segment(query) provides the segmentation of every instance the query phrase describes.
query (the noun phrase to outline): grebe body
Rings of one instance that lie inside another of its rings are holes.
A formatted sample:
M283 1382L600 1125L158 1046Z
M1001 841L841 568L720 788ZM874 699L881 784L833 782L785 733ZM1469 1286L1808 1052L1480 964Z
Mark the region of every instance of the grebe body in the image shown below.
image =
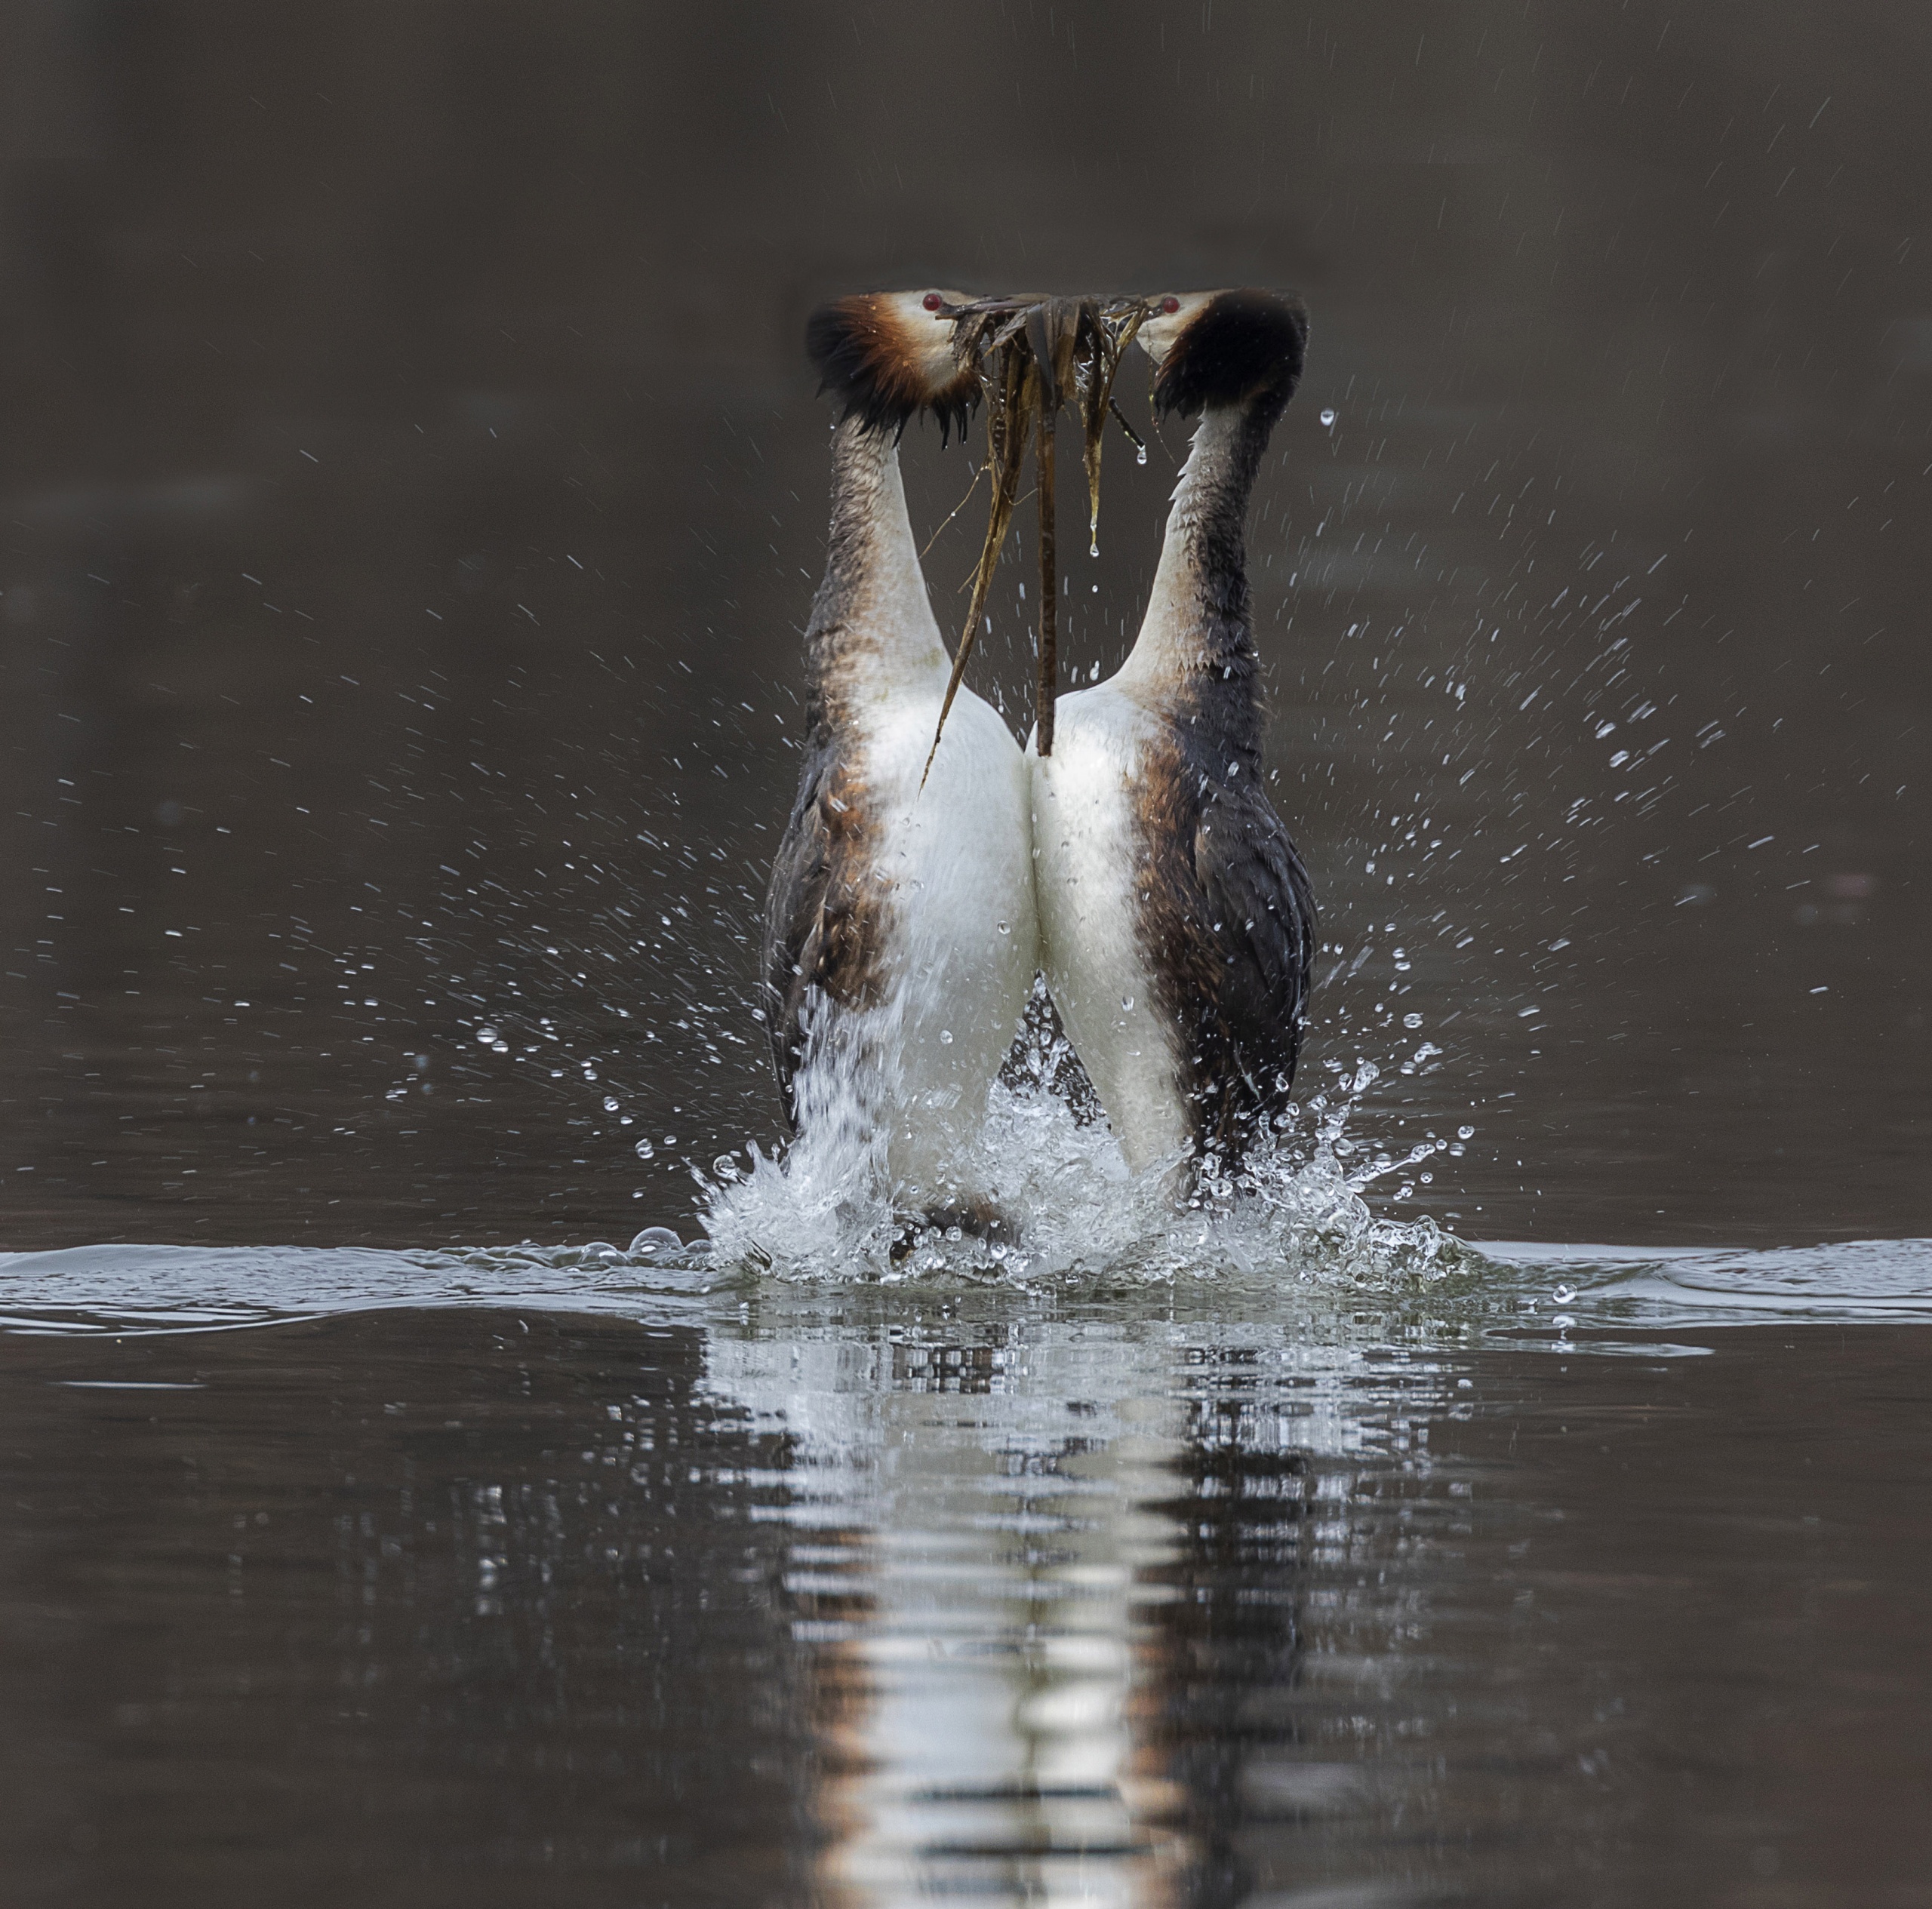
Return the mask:
M1058 698L1053 753L1029 750L1042 965L1057 1009L1134 1171L1191 1153L1237 1166L1290 1098L1309 991L1316 914L1307 874L1262 784L1261 713L1244 552L1244 516L1263 449L1300 375L1307 327L1300 306L1269 294L1226 291L1171 298L1139 335L1160 367L1156 405L1201 418L1174 498L1148 610L1129 659L1107 682Z
M931 315L940 295L906 294L840 301L814 316L808 347L845 411L834 435L832 512L827 565L807 629L810 681L804 767L769 884L764 950L764 1002L786 1110L801 1130L820 1120L857 1121L884 1148L896 1201L934 1221L983 1230L997 1219L970 1165L992 1084L1020 1022L1038 961L1026 764L1007 723L984 699L962 687L925 773L952 664L928 601L898 466L898 433L916 409L962 424L974 386L950 355L950 326Z

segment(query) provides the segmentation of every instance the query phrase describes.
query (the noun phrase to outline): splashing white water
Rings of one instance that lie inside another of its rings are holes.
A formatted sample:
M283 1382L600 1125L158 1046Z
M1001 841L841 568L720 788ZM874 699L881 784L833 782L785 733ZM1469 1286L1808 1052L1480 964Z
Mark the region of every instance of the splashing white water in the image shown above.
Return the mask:
M1083 1118L1054 1087L1072 1064L1064 1035L1034 1025L988 1094L984 1123L951 1176L989 1198L1003 1222L983 1235L937 1223L895 1200L863 1077L843 1056L801 1077L805 1116L798 1138L776 1159L749 1145L750 1171L730 1182L703 1179L702 1221L716 1259L794 1279L900 1280L939 1274L1030 1283L1097 1274L1150 1281L1244 1274L1381 1290L1439 1280L1475 1257L1426 1216L1408 1223L1377 1217L1363 1197L1374 1182L1429 1157L1447 1143L1431 1139L1397 1154L1356 1145L1346 1129L1379 1073L1365 1060L1278 1123L1236 1171L1208 1156L1196 1173L1177 1158L1133 1176L1103 1120Z

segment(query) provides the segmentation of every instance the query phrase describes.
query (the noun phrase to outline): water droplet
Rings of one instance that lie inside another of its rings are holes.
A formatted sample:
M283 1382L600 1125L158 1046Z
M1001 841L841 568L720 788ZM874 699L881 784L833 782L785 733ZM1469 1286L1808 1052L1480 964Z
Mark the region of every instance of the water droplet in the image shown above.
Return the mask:
M663 1144L667 1147L675 1146L677 1143L676 1137L674 1134L666 1133L663 1137Z
M1457 1134L1459 1138L1466 1141L1473 1136L1475 1130L1472 1125L1461 1125L1457 1129Z
M653 1226L644 1229L634 1237L629 1248L629 1255L634 1258L653 1256L660 1253L680 1251L684 1243L673 1230L661 1226Z
M998 932L1003 935L1009 934L1011 931L1009 924L1003 920L998 922L997 926Z
M1090 557L1097 558L1100 553L1097 536L1091 541L1090 546Z
M608 1112L616 1112L619 1110L620 1103L616 1097L607 1095L604 1099L602 1104L605 1111Z
M1423 1016L1419 1013L1411 1013L1404 1015L1403 1023L1404 1028L1413 1030L1419 1028L1423 1024Z
M1130 994L1121 997L1121 1006L1123 1011L1131 1011L1134 1004L1134 998Z
M941 1029L939 1037L941 1044L953 1044L954 1037L950 1029Z
M1324 429L1332 429L1336 421L1337 413L1333 407L1324 407L1320 414L1320 421Z
M1558 1285L1554 1289L1552 1297L1558 1305L1567 1305L1577 1297L1577 1290L1574 1286L1564 1283Z
M635 1144L635 1151L638 1158L648 1160L654 1157L656 1148L648 1137L641 1138Z
M723 1182L729 1182L737 1181L740 1176L740 1170L733 1154L728 1152L715 1157L712 1164L712 1170L715 1177Z
M1148 453L1143 444L1137 449L1136 461L1137 465L1144 466L1148 463Z
M496 1044L500 1038L498 1032L493 1026L485 1025L478 1029L476 1037L479 1044L488 1047Z

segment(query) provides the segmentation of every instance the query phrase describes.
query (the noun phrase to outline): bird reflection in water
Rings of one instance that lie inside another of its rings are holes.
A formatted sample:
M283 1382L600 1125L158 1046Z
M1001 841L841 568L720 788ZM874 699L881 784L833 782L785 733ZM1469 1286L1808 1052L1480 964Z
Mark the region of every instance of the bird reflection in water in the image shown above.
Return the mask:
M802 1438L791 1503L776 1511L795 1527L787 1580L797 1640L810 1647L814 1725L823 1748L814 1806L825 1842L816 1868L821 1901L847 1909L882 1909L916 1901L1108 1904L1146 1909L1180 1901L1196 1855L1183 1825L1184 1794L1168 1778L1158 1738L1161 1572L1180 1553L1180 1526L1158 1503L1174 1496L1180 1410L1171 1400L1112 1397L1104 1365L1066 1378L1091 1384L1102 1403L1016 1394L1012 1366L1041 1348L847 1344L781 1348L848 1366L828 1385L807 1382L769 1345L715 1345L713 1378L756 1410L781 1412ZM863 1525L853 1520L853 1469L869 1473Z

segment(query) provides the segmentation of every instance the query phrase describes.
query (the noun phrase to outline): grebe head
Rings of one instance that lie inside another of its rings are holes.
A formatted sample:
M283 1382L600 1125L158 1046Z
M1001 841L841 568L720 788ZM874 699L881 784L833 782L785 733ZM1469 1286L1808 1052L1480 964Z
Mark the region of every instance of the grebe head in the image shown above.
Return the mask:
M1153 314L1143 323L1136 337L1159 369L1154 399L1160 412L1190 415L1207 407L1270 402L1278 412L1292 395L1302 372L1308 331L1307 313L1298 297L1266 290L1241 289L1167 295L1153 300Z
M955 354L952 309L965 302L964 294L941 289L862 295L840 299L818 308L808 321L805 347L824 391L830 391L842 407L841 417L857 417L867 429L900 430L915 413L926 410L939 420L943 441L954 424L963 432L968 414L980 395L977 374Z

